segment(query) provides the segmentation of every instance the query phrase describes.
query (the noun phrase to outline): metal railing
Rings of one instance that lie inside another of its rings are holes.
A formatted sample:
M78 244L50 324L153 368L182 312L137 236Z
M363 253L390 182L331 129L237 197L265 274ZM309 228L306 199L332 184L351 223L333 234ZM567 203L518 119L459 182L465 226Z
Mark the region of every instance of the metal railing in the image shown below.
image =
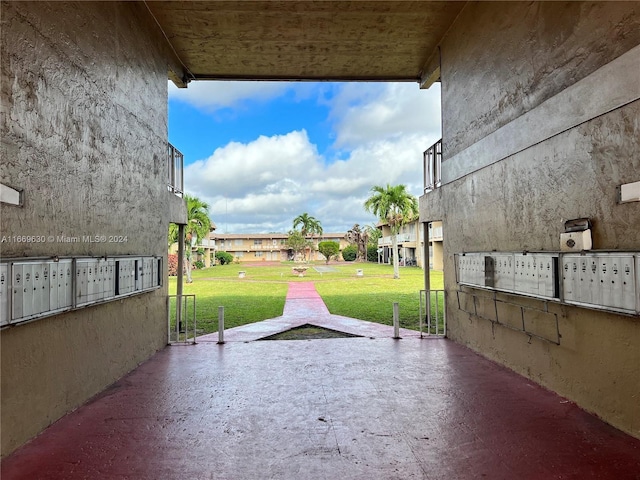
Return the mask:
M197 331L196 314L196 296L192 294L190 295L168 295L167 300L167 312L168 344L196 344Z
M441 186L442 144L442 138L424 152L423 156L424 188L425 193Z
M425 336L446 336L445 294L445 290L420 290L420 331L421 337Z
M443 239L443 228L444 227L440 226L438 227L434 227L429 229L429 240L432 241L442 241Z
M398 233L397 238L398 244L417 242L417 235L414 233ZM392 236L385 236L378 239L378 245L383 246L392 245Z
M183 182L184 155L171 144L167 143L168 148L167 153L167 172L168 190L180 197L182 197L184 191Z

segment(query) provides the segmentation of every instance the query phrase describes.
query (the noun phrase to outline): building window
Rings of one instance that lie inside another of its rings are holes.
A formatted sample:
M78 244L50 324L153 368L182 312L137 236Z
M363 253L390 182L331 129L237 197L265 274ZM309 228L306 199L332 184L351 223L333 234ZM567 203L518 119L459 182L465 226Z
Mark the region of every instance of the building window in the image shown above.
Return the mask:
M243 245L243 240L241 239L235 239L234 241L234 245L239 246Z
M258 246L262 245L262 240L260 239L255 239L254 241L254 245Z
M275 245L276 247L278 242L275 238L272 243L273 243L274 247Z
M235 257L236 257L240 258L244 256L244 252L240 251L236 251L238 252L235 252Z
M255 252L255 257L262 257L264 252L260 251L256 251L258 252Z

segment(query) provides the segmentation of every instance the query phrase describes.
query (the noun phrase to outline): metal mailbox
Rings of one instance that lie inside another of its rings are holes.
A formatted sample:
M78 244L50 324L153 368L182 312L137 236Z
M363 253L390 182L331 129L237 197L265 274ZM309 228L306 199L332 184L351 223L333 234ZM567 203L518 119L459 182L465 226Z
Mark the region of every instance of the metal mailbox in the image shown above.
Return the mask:
M545 298L559 298L558 265L558 257L553 255L540 254L536 254L537 260L537 287L538 295Z
M9 308L10 304L9 299L10 292L9 265L3 262L0 266L0 326L9 325L11 316Z
M121 258L116 261L118 274L116 295L121 295L131 293L135 291L136 262L135 259L125 258Z
M50 280L49 287L49 293L50 311L55 311L69 308L73 306L72 273L72 259L66 259L49 263Z
M563 255L563 290L564 298L566 302L632 313L638 311L638 293L635 262L637 262L637 255L620 253L597 252L581 255ZM578 281L565 273L577 268Z
M105 300L115 297L115 273L116 261L113 259L107 259L104 266L103 287L103 297Z
M80 306L88 303L89 287L88 288L89 278L89 261L85 260L76 260L75 269L75 305Z
M41 314L50 310L50 299L49 288L50 278L49 273L50 269L49 262L37 262L32 265L33 296L32 297L32 314L35 315Z
M495 289L511 292L514 290L514 258L513 254L495 254Z
M142 289L149 289L153 287L153 264L154 260L153 257L144 257L142 260Z

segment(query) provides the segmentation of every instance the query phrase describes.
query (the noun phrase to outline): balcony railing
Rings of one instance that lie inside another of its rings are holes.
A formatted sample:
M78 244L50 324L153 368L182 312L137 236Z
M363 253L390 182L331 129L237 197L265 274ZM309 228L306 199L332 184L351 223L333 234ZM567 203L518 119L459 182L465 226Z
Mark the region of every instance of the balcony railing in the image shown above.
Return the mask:
M168 190L178 196L183 197L183 177L184 155L171 144L167 142L168 150L167 162L168 184Z
M428 149L423 154L424 189L425 193L441 186L441 175L442 153L442 138Z
M397 236L398 244L416 242L417 237L415 233L399 233ZM385 236L378 239L378 246L386 246L392 244L392 236Z
M429 229L429 240L432 241L442 241L443 239L443 228L444 227L440 226L438 227L434 227Z

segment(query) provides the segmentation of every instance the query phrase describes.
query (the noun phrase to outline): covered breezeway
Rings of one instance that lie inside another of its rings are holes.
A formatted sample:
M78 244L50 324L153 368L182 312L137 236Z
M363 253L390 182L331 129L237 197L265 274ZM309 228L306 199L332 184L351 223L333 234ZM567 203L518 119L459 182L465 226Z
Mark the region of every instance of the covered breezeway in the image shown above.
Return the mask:
M173 347L163 350L80 409L62 419L2 462L2 479L84 479L89 478L176 479L360 479L365 480L418 479L636 479L640 468L640 442L595 418L563 398L449 340L409 338L400 339L363 337L298 341L204 342L192 347Z

